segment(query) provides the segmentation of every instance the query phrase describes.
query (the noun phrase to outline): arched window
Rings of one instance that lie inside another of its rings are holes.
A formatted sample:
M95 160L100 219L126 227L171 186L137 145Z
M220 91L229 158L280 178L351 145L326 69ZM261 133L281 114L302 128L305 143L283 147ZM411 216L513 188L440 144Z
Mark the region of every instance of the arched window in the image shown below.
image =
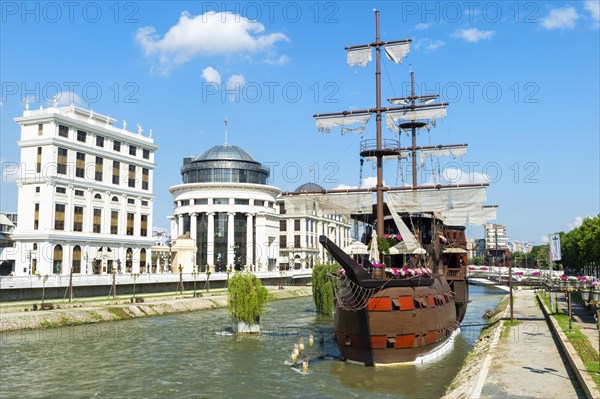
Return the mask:
M118 197L117 196L113 196L111 200L113 202L114 202L118 203L119 201Z
M132 272L132 268L133 254L132 248L128 248L126 251L126 273L130 273Z
M78 244L73 248L72 261L72 272L75 273L81 273L81 248Z
M38 249L38 244L36 243L33 244L33 249L34 251Z
M146 264L146 251L143 247L140 252L140 265L139 269L141 273L146 272L147 265Z
M61 245L57 245L54 247L53 260L53 273L56 274L60 274L62 270L63 254L63 249Z
M102 200L102 196L101 195L97 193L96 195L95 193L94 199L101 200Z

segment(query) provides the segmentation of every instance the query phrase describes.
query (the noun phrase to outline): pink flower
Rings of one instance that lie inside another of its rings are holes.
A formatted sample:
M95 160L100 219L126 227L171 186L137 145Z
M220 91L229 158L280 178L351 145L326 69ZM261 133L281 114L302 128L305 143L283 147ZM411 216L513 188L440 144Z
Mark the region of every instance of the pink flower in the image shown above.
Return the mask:
M398 269L394 267L393 269L392 267L392 271L394 275L395 276L397 277L399 273Z
M372 266L376 268L381 268L383 265L380 263L372 263Z

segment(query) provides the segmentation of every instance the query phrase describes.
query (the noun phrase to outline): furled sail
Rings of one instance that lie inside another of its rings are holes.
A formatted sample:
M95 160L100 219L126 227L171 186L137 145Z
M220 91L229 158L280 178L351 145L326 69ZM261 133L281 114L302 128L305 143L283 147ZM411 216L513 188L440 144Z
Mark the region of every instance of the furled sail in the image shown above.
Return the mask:
M395 44L386 44L384 47L385 53L388 59L394 61L396 64L401 63L403 59L410 50L410 43L397 43Z
M363 67L367 66L370 61L372 61L372 51L371 47L366 47L362 48L348 49L347 52L347 62L349 66L358 66Z
M349 215L354 214L368 214L372 213L373 198L371 192L360 192L358 193L340 193L318 194L308 194L288 195L284 196L285 207L290 213L305 214L312 214L315 212L320 215L335 214Z
M434 120L440 118L444 118L446 115L446 107L433 107L431 108L405 109L406 110L390 111L386 112L386 125L390 130L398 132L400 130L398 124L404 121L429 120Z
M457 158L457 157L461 157L465 155L467 151L467 146L463 147L448 148L432 149L424 149L420 150L420 163L424 165L426 158L437 158L441 157L450 156Z
M406 159L408 159L411 155L410 151L400 151L400 153L396 155L386 155L382 157L383 161ZM364 159L368 161L375 162L377 158L374 156L370 157L364 157Z
M317 129L321 132L329 133L331 128L337 126L344 126L356 124L360 124L365 125L369 120L371 116L370 112L365 114L352 114L340 116L336 116L316 117L316 125Z
M496 207L484 207L477 209L452 209L447 211L443 211L442 213L446 219L446 225L455 226L478 225L482 225L488 222L496 219Z
M432 102L438 97L437 93L436 95L430 95L420 96L414 100L418 103L423 104L428 104ZM404 98L398 98L388 99L389 103L397 105L406 105L411 103L411 98L407 97L402 97Z

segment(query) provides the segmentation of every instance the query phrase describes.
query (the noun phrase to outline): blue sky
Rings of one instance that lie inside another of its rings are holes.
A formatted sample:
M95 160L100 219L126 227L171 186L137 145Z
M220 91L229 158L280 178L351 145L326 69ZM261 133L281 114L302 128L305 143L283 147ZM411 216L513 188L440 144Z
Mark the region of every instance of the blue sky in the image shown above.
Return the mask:
M228 120L229 143L238 145L272 168L271 184L288 191L309 180L328 188L359 185L360 173L358 150L361 136L336 132L326 135L316 132L312 114L374 107L374 62L365 68L348 68L343 47L374 41L374 5L381 13L381 40L414 39L411 51L400 66L384 59L382 73L383 99L407 95L410 69L414 70L419 94L438 92L450 105L447 116L429 136L421 135L422 144L469 143L469 152L461 159L444 159L440 166L451 176L491 181L487 203L499 205L497 222L507 225L509 239L541 242L544 234L572 229L582 217L598 215L600 206L599 79L600 74L599 5L598 0L554 2L153 2L2 2L0 41L1 118L0 157L2 164L1 211L16 211L17 188L7 171L19 160L19 128L12 118L21 115L26 97L35 109L61 91L61 104L73 98L76 104L122 120L153 130L157 145L155 179L155 226L165 228L173 204L167 188L181 182L179 171L182 159L224 142L224 119ZM395 164L389 164L384 178L388 184L402 183ZM362 177L368 181L376 172L365 163ZM370 122L363 138L374 137L374 120ZM479 228L469 228L471 237L482 234ZM394 138L386 129L383 138Z

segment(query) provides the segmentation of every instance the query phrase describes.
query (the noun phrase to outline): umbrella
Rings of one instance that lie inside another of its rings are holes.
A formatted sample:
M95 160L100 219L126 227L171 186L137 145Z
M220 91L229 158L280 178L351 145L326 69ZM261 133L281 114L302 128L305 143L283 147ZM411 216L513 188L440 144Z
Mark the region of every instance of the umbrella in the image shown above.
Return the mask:
M356 255L366 254L370 253L366 245L359 241L355 241L349 245L342 250L349 255Z
M371 261L371 263L379 263L379 252L377 240L377 235L375 230L373 230L372 235L371 246L369 254L369 257Z

